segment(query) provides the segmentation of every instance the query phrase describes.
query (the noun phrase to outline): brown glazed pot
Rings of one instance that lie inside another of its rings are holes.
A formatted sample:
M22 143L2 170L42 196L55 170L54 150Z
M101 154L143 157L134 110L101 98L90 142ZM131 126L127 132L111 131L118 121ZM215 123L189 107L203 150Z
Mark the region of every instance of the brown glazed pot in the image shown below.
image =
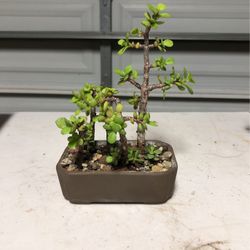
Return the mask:
M166 143L158 141L150 141L166 148L173 153L171 160L172 162L172 166L169 170L160 172L136 171L103 171L69 172L60 165L61 160L67 155L68 149L65 150L57 165L57 172L64 197L72 203L78 204L97 203L135 203L158 204L166 202L173 195L175 181L177 170L177 163L172 146Z

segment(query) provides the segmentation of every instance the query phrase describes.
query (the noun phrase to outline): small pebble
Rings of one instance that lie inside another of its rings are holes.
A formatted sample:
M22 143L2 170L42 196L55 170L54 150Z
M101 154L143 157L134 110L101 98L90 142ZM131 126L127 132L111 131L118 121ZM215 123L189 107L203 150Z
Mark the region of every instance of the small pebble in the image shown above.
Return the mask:
M82 163L82 167L85 168L87 168L88 164L86 163Z
M75 164L70 164L67 169L67 170L71 172L72 171L76 170L77 169L77 165Z
M69 153L68 158L73 161L76 157L76 154L70 154Z
M92 161L96 161L100 159L102 156L102 154L95 153L93 156Z
M111 168L113 168L109 165L104 164L100 164L100 170L105 171L111 171Z
M90 161L89 165L92 170L96 170L99 169L99 165L96 163L92 161Z
M172 164L170 163L172 162L168 161L164 160L162 163L162 165L166 168L170 168Z
M144 168L145 171L150 171L151 170L151 166L149 165L145 165Z
M152 166L152 172L158 172L163 171L164 168L162 164L158 163L158 164Z
M168 151L166 151L161 155L161 159L165 160L169 160L172 156L172 152Z
M66 166L71 164L72 162L72 160L68 158L64 158L60 163L62 166Z

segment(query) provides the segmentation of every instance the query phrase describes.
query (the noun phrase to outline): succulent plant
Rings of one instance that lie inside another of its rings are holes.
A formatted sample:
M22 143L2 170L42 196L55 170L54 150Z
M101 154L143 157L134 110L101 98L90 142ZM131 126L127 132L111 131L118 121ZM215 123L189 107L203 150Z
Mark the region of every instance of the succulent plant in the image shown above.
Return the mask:
M144 18L141 22L142 26L133 28L126 34L125 38L118 41L119 49L118 54L122 55L129 49L143 50L144 61L143 68L143 79L141 83L137 80L139 73L132 65L128 65L123 69L115 69L115 73L119 75L119 80L118 84L130 83L138 90L127 102L132 106L134 111L132 116L123 116L123 105L117 96L118 92L115 88L105 87L87 83L78 91L74 91L71 101L77 106L75 113L69 119L62 117L56 120L56 124L61 130L61 134L68 134L68 146L71 148L78 148L79 150L86 148L89 150L95 148L95 126L96 122L103 123L103 127L106 133L106 138L108 150L106 162L115 165L120 161L135 164L142 164L143 160L158 161L163 149L152 145L146 145L145 134L149 126L157 126L157 122L152 120L147 108L149 96L152 91L159 89L163 92L164 97L171 88L176 87L181 91L187 90L191 94L193 94L192 85L194 81L191 73L184 68L182 72L176 72L174 65L175 61L173 57L165 57L161 56L156 58L150 63L149 56L150 50L159 50L164 53L168 51L174 44L171 39L156 38L152 43L149 36L151 29L156 29L165 22L163 21L171 17L169 13L165 12L167 6L161 3L154 5L148 4L148 9L144 14ZM126 133L127 122L137 125L137 147L129 147L127 142ZM152 83L150 80L150 74L151 70L157 70L157 82ZM139 40L132 40L136 37L142 38Z

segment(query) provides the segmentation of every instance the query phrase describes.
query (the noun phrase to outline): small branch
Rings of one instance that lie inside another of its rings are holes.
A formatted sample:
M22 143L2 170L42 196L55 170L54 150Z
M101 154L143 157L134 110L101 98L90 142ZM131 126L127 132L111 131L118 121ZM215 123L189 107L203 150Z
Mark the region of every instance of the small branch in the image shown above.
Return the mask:
M129 120L134 117L129 116L124 116L123 119L124 117L124 121L131 121Z
M130 77L127 81L129 82L136 87L136 88L141 89L141 85L137 82L131 78Z
M141 123L143 123L143 121L139 119L137 119L131 116L127 116L123 117L124 119L124 121L131 121L132 118L134 122L138 124Z
M116 104L121 102L119 98L117 97L111 96L113 97L106 97L103 101L103 102L107 101L112 103L116 103Z
M147 89L149 90L147 91L151 91L155 89L160 89L164 87L165 85L166 87L166 85L162 83L157 83L159 84L153 84L149 85Z
M153 44L149 44L148 47L150 48L154 48L157 47Z
M141 44L137 45L134 43L133 42L130 46L130 48L139 49L140 49L144 48L144 44Z

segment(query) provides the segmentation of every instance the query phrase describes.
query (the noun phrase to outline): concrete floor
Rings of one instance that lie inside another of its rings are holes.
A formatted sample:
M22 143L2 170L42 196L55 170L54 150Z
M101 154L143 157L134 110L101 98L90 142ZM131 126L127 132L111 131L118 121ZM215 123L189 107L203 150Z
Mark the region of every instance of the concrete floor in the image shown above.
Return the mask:
M66 137L61 136L54 123L57 117L69 114L55 113L18 113L1 120L2 126L0 133L0 159L1 163L0 186L0 248L6 250L27 250L32 249L45 250L75 250L116 249L155 250L228 249L245 250L250 249L250 161L249 113L153 113L153 119L159 120L159 127L149 129L148 139L158 139L168 142L173 145L179 166L175 193L171 200L161 205L127 205L123 204L73 205L64 199L62 195L56 173L55 166L66 144ZM97 137L102 140L104 136L103 130L99 127ZM129 132L129 138L133 139L136 135Z

